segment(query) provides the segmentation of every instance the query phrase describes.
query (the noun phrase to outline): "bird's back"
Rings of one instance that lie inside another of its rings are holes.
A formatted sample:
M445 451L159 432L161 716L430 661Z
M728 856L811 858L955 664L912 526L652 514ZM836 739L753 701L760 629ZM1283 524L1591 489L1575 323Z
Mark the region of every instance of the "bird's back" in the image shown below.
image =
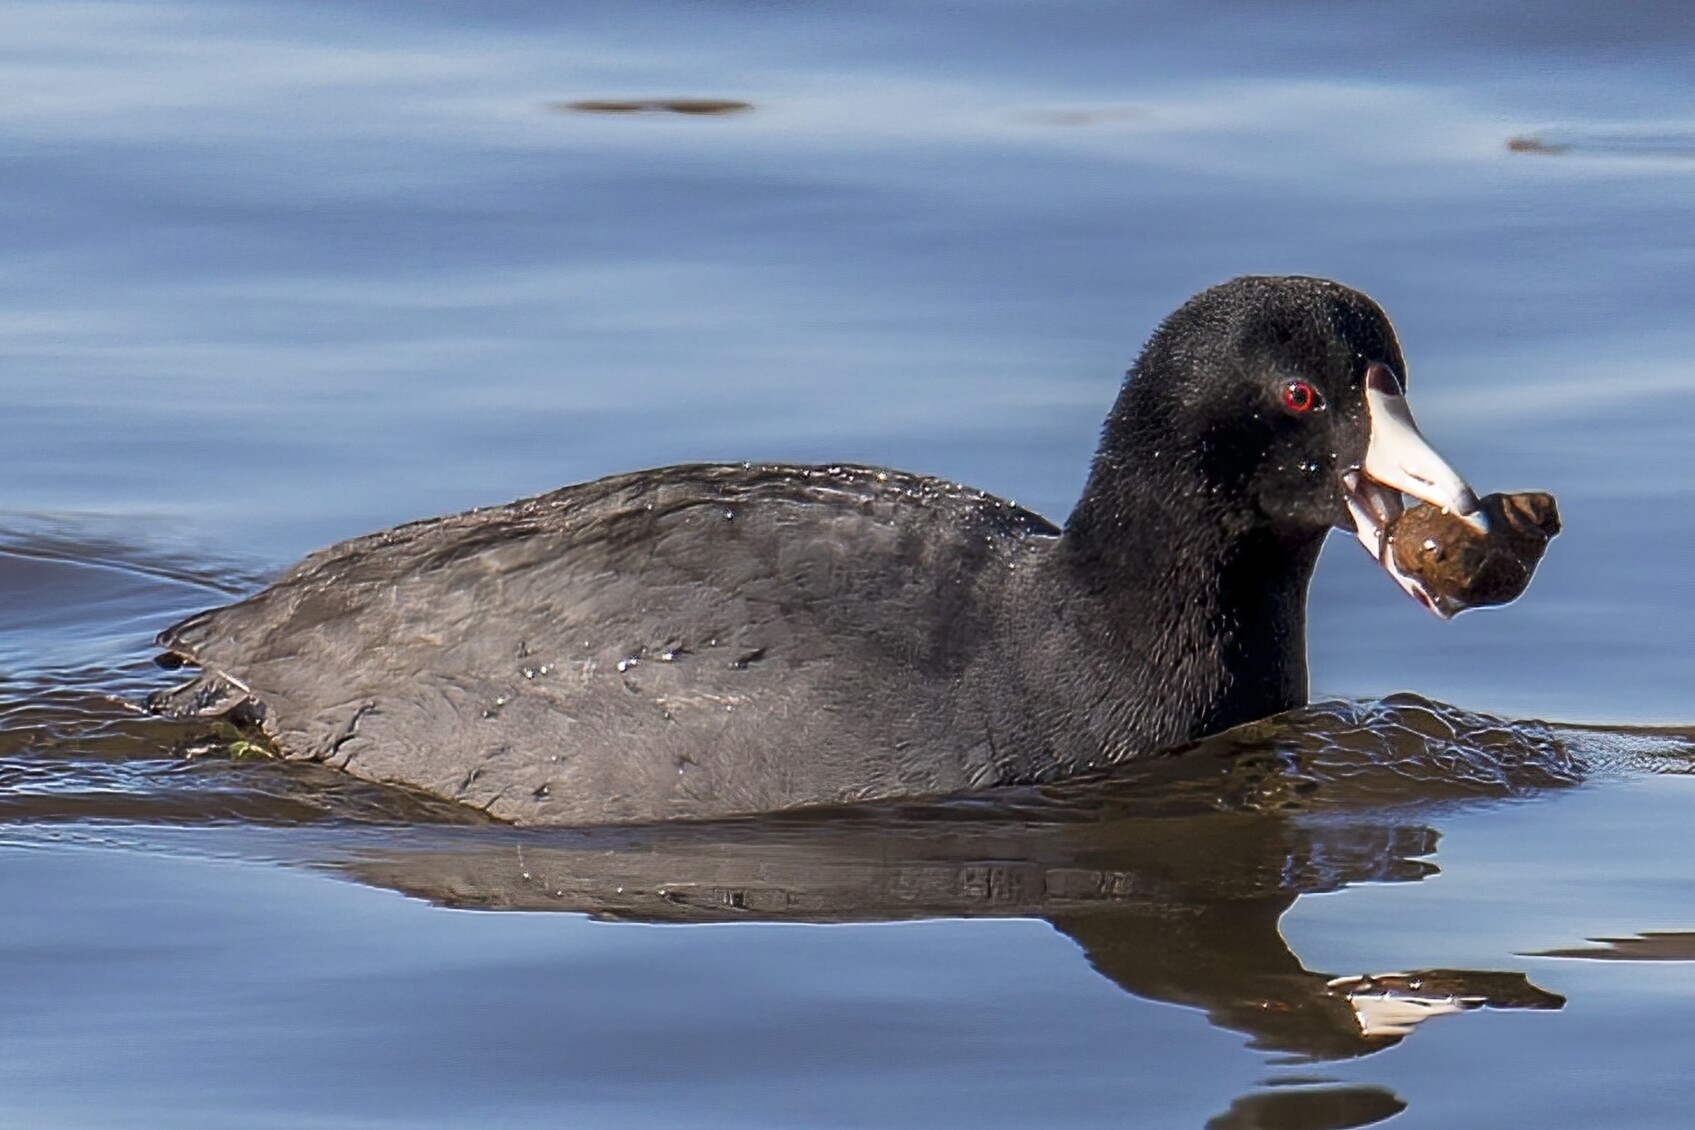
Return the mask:
M188 619L160 636L160 644L263 706L264 727L285 755L322 759L369 778L413 784L522 822L596 822L718 815L881 796L912 795L980 785L991 754L973 741L972 715L1017 564L1050 545L1059 532L1041 517L992 496L939 480L865 467L690 465L603 479L501 507L418 522L319 551L250 600Z

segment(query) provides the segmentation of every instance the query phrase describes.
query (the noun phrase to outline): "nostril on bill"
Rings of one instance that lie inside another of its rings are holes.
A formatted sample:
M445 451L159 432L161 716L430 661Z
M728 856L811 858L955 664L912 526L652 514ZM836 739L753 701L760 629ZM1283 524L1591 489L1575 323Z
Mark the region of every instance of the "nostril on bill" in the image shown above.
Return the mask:
M1365 389L1383 394L1399 396L1404 395L1404 387L1398 375L1387 365L1380 363L1374 363L1366 370L1365 381Z

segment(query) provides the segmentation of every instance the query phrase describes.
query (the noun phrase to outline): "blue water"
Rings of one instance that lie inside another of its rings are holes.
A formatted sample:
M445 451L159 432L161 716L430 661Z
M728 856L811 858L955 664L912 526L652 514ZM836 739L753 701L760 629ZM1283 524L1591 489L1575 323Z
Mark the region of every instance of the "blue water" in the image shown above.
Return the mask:
M1363 1059L1285 1067L1195 1010L1140 999L1093 972L1075 944L1035 917L824 926L609 924L561 914L442 909L323 863L339 854L274 814L185 830L208 776L165 759L45 760L16 737L52 688L120 692L139 684L150 632L339 537L641 466L707 458L877 462L959 479L1061 518L1075 495L1116 382L1156 322L1194 291L1242 272L1326 274L1371 292L1396 319L1424 432L1481 490L1550 489L1567 523L1524 601L1439 624L1338 538L1313 591L1314 693L1353 699L1404 690L1506 717L1636 725L1693 723L1689 555L1695 548L1695 171L1690 70L1695 10L1667 4L1473 5L970 3L64 3L15 0L0 10L0 420L0 549L16 555L0 574L0 791L52 770L50 795L166 797L164 809L35 811L0 829L0 979L9 1002L0 1058L0 1121L42 1126L721 1125L1203 1125L1239 1104L1237 1125L1359 1125L1301 1095L1326 1090L1407 1125L1683 1126L1691 965L1521 956L1597 938L1695 929L1686 778L1648 775L1420 817L1441 839L1424 880L1301 891L1282 928L1311 970L1514 969L1569 1000L1559 1011L1485 1011L1430 1021L1399 1045ZM580 114L560 102L715 97L752 103L737 115Z

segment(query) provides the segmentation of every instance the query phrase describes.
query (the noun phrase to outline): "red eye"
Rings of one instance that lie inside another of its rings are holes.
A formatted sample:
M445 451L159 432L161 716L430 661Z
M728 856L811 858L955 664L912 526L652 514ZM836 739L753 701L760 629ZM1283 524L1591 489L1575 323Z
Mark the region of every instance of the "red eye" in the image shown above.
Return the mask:
M1281 390L1282 403L1292 413L1305 414L1321 406L1323 402L1322 397L1316 388L1309 382L1299 379L1294 379L1285 383Z

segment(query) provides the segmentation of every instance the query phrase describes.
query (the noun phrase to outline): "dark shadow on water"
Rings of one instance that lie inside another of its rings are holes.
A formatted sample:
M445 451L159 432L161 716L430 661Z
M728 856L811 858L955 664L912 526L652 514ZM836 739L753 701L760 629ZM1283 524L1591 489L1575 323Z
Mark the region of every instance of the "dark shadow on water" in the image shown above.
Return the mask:
M1587 130L1559 130L1541 134L1512 136L1506 143L1507 150L1512 153L1554 156L1570 154L1615 157L1670 158L1695 158L1695 134L1680 133L1648 134L1611 130L1591 129Z
M1228 1111L1206 1122L1207 1130L1325 1130L1365 1126L1383 1121L1406 1109L1406 1102L1385 1088L1365 1086L1259 1092L1242 1097L1233 1102Z
M1695 931L1649 931L1633 937L1588 939L1590 945L1542 951L1525 956L1576 958L1596 960L1623 961L1680 962L1695 961Z
M1415 883L1436 872L1437 820L1457 810L1535 799L1605 775L1690 771L1695 739L1685 730L1589 729L1495 719L1411 696L1320 704L1231 732L1175 755L1061 786L1000 791L918 803L868 805L701 824L585 829L519 829L492 823L473 810L323 769L206 752L228 748L200 729L144 717L126 705L154 685L141 636L112 667L38 667L0 682L0 823L21 834L44 825L294 827L280 859L449 907L582 913L600 919L660 923L905 921L942 917L1042 919L1076 943L1094 970L1130 994L1194 1009L1286 1063L1357 1058L1395 1046L1428 1018L1482 1008L1559 1009L1565 1001L1514 970L1423 969L1393 973L1309 969L1282 938L1278 922L1299 897L1363 883ZM1247 1094L1209 1124L1218 1127L1335 1127L1366 1125L1397 1114L1406 1104L1383 1088L1310 1085ZM109 597L141 621L183 600L178 577L135 587L118 554L106 553L97 572L42 591L67 594L66 615ZM90 568L61 556L0 551L0 582L22 568L67 572Z
M645 99L597 99L555 102L548 105L551 110L564 113L607 115L668 114L688 116L722 116L746 113L753 110L753 104L742 100L698 98L649 98Z

